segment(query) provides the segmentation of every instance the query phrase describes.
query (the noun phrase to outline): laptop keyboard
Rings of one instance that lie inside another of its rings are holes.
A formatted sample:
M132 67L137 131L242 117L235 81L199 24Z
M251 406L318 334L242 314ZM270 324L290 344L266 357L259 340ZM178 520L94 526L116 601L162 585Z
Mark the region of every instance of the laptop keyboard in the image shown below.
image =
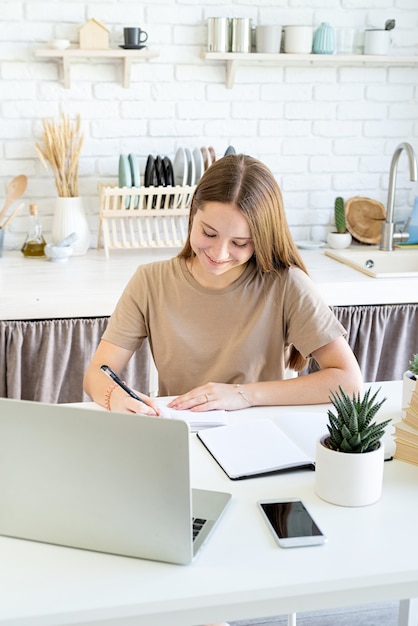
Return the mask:
M193 541L195 540L204 526L206 524L207 520L202 518L194 518L192 519L193 525Z

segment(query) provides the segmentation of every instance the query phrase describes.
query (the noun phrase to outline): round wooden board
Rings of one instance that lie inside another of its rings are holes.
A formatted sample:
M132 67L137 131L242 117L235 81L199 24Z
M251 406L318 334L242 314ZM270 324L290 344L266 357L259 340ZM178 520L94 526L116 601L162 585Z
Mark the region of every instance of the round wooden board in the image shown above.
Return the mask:
M386 217L386 212L383 204L375 200L364 197L354 197L346 201L345 206L347 230L359 241L363 243L376 244L380 242L381 238L382 222Z

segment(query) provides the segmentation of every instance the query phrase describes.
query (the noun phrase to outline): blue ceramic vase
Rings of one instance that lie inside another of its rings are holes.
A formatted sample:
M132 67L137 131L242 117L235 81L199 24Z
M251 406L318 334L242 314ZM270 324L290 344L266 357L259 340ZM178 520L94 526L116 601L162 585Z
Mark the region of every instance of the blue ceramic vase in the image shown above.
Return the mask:
M334 29L329 23L323 22L318 28L315 33L314 37L313 46L313 53L318 54L334 54L335 50L335 40Z

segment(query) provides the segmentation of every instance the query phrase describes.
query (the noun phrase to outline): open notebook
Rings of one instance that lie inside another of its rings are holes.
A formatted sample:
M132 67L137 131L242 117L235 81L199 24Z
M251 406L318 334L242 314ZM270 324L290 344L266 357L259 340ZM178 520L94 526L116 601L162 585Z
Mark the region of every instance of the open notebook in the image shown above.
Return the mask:
M232 480L247 478L265 474L298 469L315 469L315 449L317 440L328 432L326 426L328 419L326 411L319 413L291 413L267 419L262 418L239 422L206 431L199 432L197 436L228 476ZM393 441L389 430L384 439L386 459L393 455Z

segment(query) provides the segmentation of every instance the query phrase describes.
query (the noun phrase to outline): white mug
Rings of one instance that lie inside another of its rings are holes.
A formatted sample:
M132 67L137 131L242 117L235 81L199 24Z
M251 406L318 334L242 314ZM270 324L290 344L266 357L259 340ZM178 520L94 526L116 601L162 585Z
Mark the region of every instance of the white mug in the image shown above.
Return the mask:
M365 30L364 37L364 54L375 55L384 55L388 54L389 49L391 42L391 34L390 30L376 29Z
M256 42L256 51L260 53L265 53L276 54L280 52L282 27L278 25L258 25L255 32Z
M303 26L293 25L284 27L284 53L309 54L312 52L313 35L313 28L310 26Z

